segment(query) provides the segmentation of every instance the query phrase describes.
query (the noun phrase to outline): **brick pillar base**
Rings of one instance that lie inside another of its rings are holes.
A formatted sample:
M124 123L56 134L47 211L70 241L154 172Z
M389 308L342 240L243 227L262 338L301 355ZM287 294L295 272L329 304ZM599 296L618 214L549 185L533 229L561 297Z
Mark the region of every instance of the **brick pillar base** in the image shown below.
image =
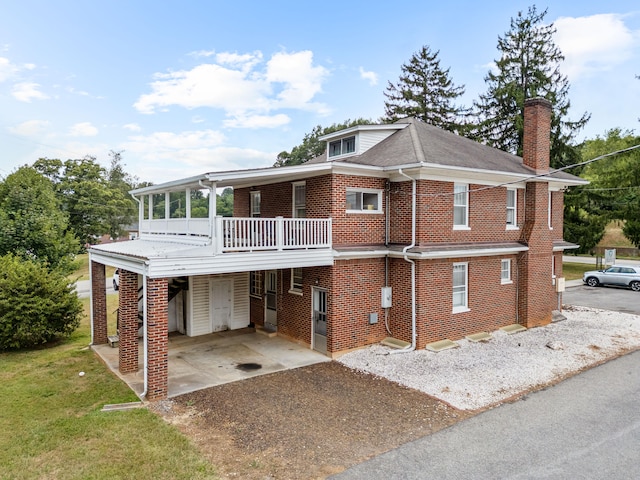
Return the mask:
M146 400L157 400L166 399L168 394L168 283L166 278L153 279L149 278L147 282L147 326L148 356L147 391Z
M119 371L122 373L130 373L138 370L138 274L126 270L120 269L119 308Z
M92 261L90 266L91 270L91 308L92 330L92 344L96 345L101 344L105 344L108 342L107 333L107 319L106 296L106 282L105 265L98 263Z

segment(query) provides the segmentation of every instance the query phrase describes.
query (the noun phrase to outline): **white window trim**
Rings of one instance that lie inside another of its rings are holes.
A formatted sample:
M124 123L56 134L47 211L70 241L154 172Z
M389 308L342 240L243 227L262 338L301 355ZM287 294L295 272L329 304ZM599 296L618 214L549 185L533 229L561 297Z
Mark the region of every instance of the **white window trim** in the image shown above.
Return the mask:
M518 190L514 188L507 188L507 201L508 199L508 192L513 190L514 194L514 199L513 214L514 222L513 224L507 223L505 228L508 230L519 230L518 221L518 207L517 209L518 201ZM506 208L508 213L510 208L507 204Z
M513 282L511 276L511 259L502 259L501 262L501 271L500 269L501 275L500 273L501 284L505 285L506 284L512 284ZM506 261L508 264L508 278L503 278L502 276L502 272L505 271L503 267L503 265Z
M294 268L290 268L290 288L288 292L288 293L301 296L303 295L303 286L301 283L300 287L296 286L294 286Z
M262 274L261 276L261 271L252 271L250 272L249 273L249 293L250 297L263 299L262 298L263 284ZM258 281L256 283L258 287L259 293L254 293L252 286L253 287L251 280L251 274L258 277Z
M349 135L338 139L334 139L327 142L327 159L332 159L354 155L358 152L358 135ZM342 153L343 147L343 142L349 138L354 138L354 151ZM341 142L341 153L336 155L330 155L330 147L332 143L339 142L337 141Z
M362 193L377 194L377 201L379 209L375 210L355 209L346 209L346 213L353 214L353 213L362 214L380 214L384 213L382 206L382 190L377 189L359 188L353 188L347 187L345 193L345 204L346 202L346 197L348 193L354 193L364 194Z
M457 194L455 192L456 187L463 187L465 191L465 217L464 224L455 224L455 212L453 216L454 218L453 230L470 230L469 221L469 184L454 183L453 208L454 213L456 206L464 206L455 204Z
M553 230L552 219L552 192L553 191L549 190L548 195L548 225L550 230Z
M464 266L465 278L465 305L461 306L453 306L452 313L461 313L471 311L468 307L468 295L469 291L468 270L468 262L458 262L452 264L452 280L453 278L453 272L456 266ZM452 289L452 300L453 298L453 287Z
M250 191L250 217L255 218L256 218L260 217L261 213L261 196L260 191ZM258 205L258 210L256 213L254 210L254 197L257 197L256 196L260 199Z
M304 207L306 212L306 181L301 181L297 182L292 182L292 218L301 218L297 216L296 199L296 187L300 186L304 186L305 188L305 202Z

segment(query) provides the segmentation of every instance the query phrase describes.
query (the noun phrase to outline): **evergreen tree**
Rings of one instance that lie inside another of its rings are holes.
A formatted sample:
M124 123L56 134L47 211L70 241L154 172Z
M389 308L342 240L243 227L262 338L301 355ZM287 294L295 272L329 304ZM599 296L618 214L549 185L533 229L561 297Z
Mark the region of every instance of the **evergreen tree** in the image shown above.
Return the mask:
M560 72L559 65L565 59L560 50L554 43L553 36L556 30L553 24L545 25L543 21L547 11L539 13L534 5L525 14L519 12L516 18L511 19L510 30L502 37L498 38L499 59L495 61L495 68L484 78L489 87L474 105L477 123L473 136L489 145L522 156L524 104L525 99L537 96L547 98L553 105L551 125L551 166L555 168L576 163L578 159L578 152L572 144L576 134L589 121L590 115L585 112L576 122L567 118L570 107L568 78Z
M397 83L388 82L387 90L384 94L386 98L385 103L385 121L394 122L401 118L412 117L433 125L450 131L461 132L463 123L462 119L467 114L468 110L454 103L457 98L464 94L465 86L454 86L449 74L449 69L443 70L438 59L439 51L432 52L428 46L424 46L412 56L408 64L403 64L401 68L402 72Z
M328 127L323 127L319 125L313 128L312 132L305 134L302 143L291 150L291 152L284 151L278 154L276 162L274 164L275 167L298 165L323 154L326 148L326 142L322 142L318 140L321 136L358 125L369 125L373 122L367 119L359 118L355 120L349 119L342 123L336 125L335 123Z

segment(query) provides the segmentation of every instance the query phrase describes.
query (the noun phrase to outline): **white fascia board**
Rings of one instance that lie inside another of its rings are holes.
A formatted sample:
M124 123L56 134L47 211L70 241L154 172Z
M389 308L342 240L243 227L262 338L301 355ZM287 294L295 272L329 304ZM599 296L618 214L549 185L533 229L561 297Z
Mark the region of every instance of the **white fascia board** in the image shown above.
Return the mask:
M399 124L395 123L393 124L362 125L358 125L334 132L318 137L318 141L328 141L335 138L340 138L347 135L360 131L389 130L401 130L409 126L411 123L405 123Z
M408 252L407 255L410 259L422 260L456 258L469 257L476 257L497 256L514 254L529 250L529 247L523 245L520 247L511 247L483 249L472 249L450 250L427 252ZM406 255L399 251L391 251L389 256L402 258Z
M207 175L199 175L197 176L189 177L146 187L135 189L128 191L132 195L139 195L157 192L164 192L185 189L190 186L199 186L199 181L207 181Z
M288 181L303 180L311 176L315 176L330 172L332 165L324 162L322 163L305 164L292 166L263 168L263 169L244 170L229 172L212 172L205 175L208 180L217 184L218 187L236 187L255 184L274 183L284 181Z
M318 266L333 266L333 256L330 249L308 249L310 250L271 252L251 252L225 253L220 255L204 257L200 256L173 258L155 258L149 260L148 277L155 278L232 273L237 272L245 272L257 270L283 269Z
M580 245L574 244L570 244L572 245L555 246L552 248L553 252L562 252L565 250L576 249L580 247Z
M94 262L129 271L140 274L144 274L146 260L144 259L113 253L90 250L89 255L90 262Z

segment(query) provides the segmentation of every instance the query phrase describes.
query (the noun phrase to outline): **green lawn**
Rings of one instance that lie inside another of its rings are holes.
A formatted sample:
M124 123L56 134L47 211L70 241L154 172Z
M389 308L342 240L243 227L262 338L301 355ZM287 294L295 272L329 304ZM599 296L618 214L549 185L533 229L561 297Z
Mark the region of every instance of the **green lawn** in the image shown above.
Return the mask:
M596 269L595 265L591 264L578 263L568 262L563 262L563 275L567 281L581 279L584 272Z
M74 280L89 280L89 259L88 254L80 254L76 256L76 260L79 264L77 271L73 273L70 277ZM116 269L110 266L106 266L106 276L111 277Z
M0 353L0 475L1 479L94 479L113 478L194 479L217 478L214 468L198 452L184 435L145 408L118 412L101 412L102 405L134 401L138 398L114 375L102 364L87 346L90 340L88 319L85 318L80 328L65 342L37 350ZM78 374L82 371L86 373L82 378ZM85 300L85 311L89 300Z

